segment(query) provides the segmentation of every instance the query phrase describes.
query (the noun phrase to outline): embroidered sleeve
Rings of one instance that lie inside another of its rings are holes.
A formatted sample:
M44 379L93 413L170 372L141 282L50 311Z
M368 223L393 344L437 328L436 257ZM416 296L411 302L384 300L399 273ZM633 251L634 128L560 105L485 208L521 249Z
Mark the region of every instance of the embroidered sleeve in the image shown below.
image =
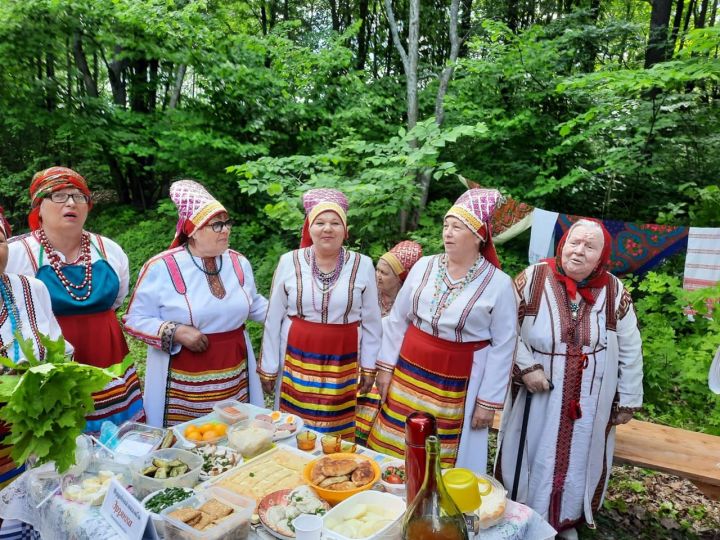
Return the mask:
M168 321L162 324L159 332L161 340L161 350L166 353L170 354L173 347L174 341L174 336L178 326L178 323L170 321Z
M623 289L621 297L620 304L617 311L617 319L620 320L624 319L630 309L632 308L633 304L631 296L627 289Z

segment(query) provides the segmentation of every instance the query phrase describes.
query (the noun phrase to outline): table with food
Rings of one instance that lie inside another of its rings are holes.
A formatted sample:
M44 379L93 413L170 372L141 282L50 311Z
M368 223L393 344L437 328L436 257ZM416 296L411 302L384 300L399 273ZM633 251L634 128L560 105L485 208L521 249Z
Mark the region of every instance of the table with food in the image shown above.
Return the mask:
M111 482L120 482L147 510L160 539L312 539L334 540L402 538L404 522L415 504L408 510L406 463L352 443L305 429L302 418L233 401L217 404L212 414L166 429L129 422L109 435L98 439L84 435L78 437L74 466L60 475L52 463L30 468L0 493L0 519L18 519L32 525L47 540L70 538L100 540L121 538L99 511ZM417 499L434 484L441 497L457 498L457 508L462 507L471 539L479 528L481 538L553 538L554 530L531 509L507 499L505 489L491 477L472 473L469 483L465 469L439 470L438 476L423 480Z

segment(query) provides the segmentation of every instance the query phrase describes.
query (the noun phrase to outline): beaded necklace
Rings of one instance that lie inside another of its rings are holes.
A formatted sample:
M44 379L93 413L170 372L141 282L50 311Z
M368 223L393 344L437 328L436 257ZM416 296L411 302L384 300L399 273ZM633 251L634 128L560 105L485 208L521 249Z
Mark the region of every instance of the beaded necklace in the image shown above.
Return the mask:
M190 251L188 244L185 244L185 248L193 263L200 271L209 276L215 276L219 275L222 270L223 264L223 259L220 255L220 263L217 270L213 271L206 270L203 266L196 262L195 258Z
M21 330L22 323L20 317L19 310L15 301L9 281L9 279L5 274L0 279L0 293L6 310L11 323L11 330L13 338L13 350L14 362L17 364L20 358L19 344L16 336ZM5 352L9 344L0 348L0 351Z
M314 248L311 247L310 257L311 261L312 278L311 283L311 291L312 305L316 312L321 313L322 309L317 308L315 297L315 292L316 280L320 285L321 299L327 293L330 295L337 284L341 271L344 265L345 257L345 250L341 247L334 269L326 273L321 271L318 266Z
M434 314L434 318L439 318L452 303L463 291L466 287L473 279L484 258L479 255L460 282L454 284L450 283L447 266L448 262L447 254L443 254L439 257L438 266L438 270L435 277L434 293L431 302L431 309ZM447 290L450 294L441 300Z
M78 258L74 261L70 263L63 262L47 237L45 230L41 228L36 231L37 237L46 254L50 266L61 282L67 293L76 301L85 301L92 295L92 265L91 258L89 233L82 232ZM80 264L84 266L84 278L80 284L75 284L70 281L62 271L62 266L70 266ZM80 296L73 291L80 291L86 287L87 285L87 292Z

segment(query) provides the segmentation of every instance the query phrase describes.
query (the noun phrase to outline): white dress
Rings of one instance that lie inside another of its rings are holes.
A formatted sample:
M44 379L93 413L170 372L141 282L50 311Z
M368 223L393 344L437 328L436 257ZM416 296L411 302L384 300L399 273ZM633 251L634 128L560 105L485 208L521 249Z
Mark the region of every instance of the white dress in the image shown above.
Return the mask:
M558 530L572 527L583 519L593 525L592 513L601 505L612 464L615 428L608 424L616 392L619 407L633 410L642 406L642 370L641 341L631 297L617 278L611 276L607 287L593 289L597 300L591 305L582 301L575 328L564 290L545 263L529 267L517 277L516 284L520 302L521 332L515 362L515 379L519 382L523 374L541 367L554 385L553 391L533 394L530 407L527 434L518 486L518 501L530 506ZM501 476L506 489L512 492L526 393L524 386L516 386L506 401L499 438L499 451L495 475ZM576 334L582 348L578 356L568 344Z
M477 402L487 408L499 410L504 400L517 339L517 309L511 278L483 259L475 276L438 318L433 303L440 255L422 257L412 268L397 297L389 316L385 318L382 346L378 362L380 367L395 368L406 333L411 324L425 333L444 340L459 343L490 341L490 345L473 353L472 366L465 402L463 425L458 449L456 466L469 468L482 473L486 473L488 429L471 429L471 419Z
M381 340L382 326L374 267L370 257L346 250L346 260L331 293L323 295L312 273L310 258L310 247L282 255L274 276L263 338L261 372L267 375L275 375L282 371L292 317L297 317L313 323L336 324L360 323L358 335L359 343L358 349L359 363L363 368L374 369ZM281 377L277 377L275 407L279 407ZM298 253L296 269L294 261L294 253Z
M218 276L225 292L220 299L212 292L208 276L198 268L188 252L183 248L175 248L151 258L142 268L123 321L128 334L148 343L145 391L144 395L147 418L150 425L162 426L166 397L166 385L170 355L180 352L181 345L167 340L163 344L163 334L169 322L193 326L205 334L214 334L238 329L248 320L263 322L266 313L267 301L257 290L251 266L246 258L237 254L244 278L244 285L240 283L229 249L222 254L222 266ZM255 359L248 335L245 330L250 403L263 407L263 395L256 369ZM187 288L185 294L180 294L177 290L163 256L169 253L173 254L182 280Z

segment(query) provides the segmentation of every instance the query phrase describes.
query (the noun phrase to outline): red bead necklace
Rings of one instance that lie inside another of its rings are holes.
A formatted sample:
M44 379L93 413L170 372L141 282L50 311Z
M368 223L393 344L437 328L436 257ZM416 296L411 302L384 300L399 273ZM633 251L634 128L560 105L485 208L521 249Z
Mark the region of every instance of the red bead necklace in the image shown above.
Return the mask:
M91 296L92 290L92 267L89 235L85 232L82 233L78 258L71 263L66 263L61 260L57 252L51 244L44 230L41 228L36 231L37 237L46 254L49 264L67 292L75 301L85 301ZM84 280L79 284L75 284L70 281L61 270L65 266L75 265L81 263L84 267ZM87 292L81 296L73 292L83 290L87 285Z

